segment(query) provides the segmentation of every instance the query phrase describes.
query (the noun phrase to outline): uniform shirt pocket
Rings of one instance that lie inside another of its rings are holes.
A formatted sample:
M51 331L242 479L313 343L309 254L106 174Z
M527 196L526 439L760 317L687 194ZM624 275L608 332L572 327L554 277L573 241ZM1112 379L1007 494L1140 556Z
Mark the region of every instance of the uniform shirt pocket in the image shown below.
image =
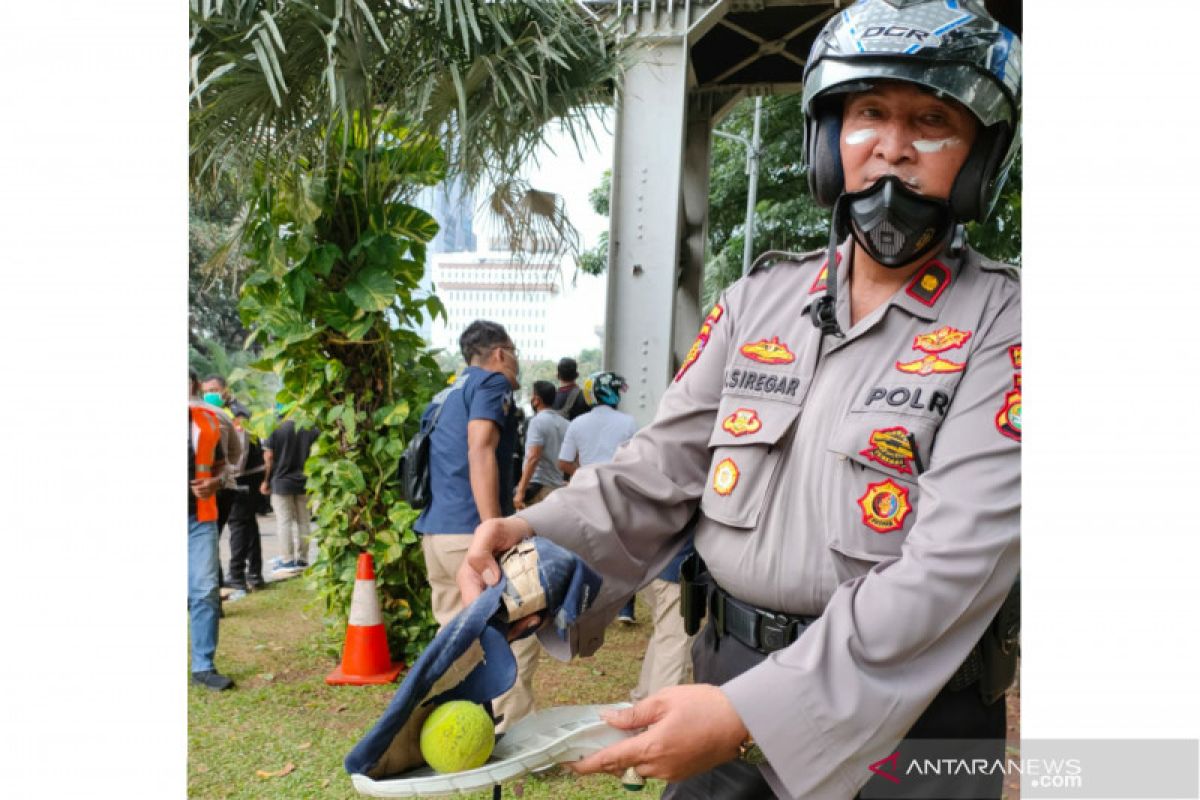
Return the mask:
M740 528L752 528L757 525L769 493L772 489L781 455L780 444L793 428L800 412L798 404L734 395L724 395L709 443L712 455L707 481L700 506L706 517L722 524Z
M830 510L826 541L832 549L846 556L863 561L878 562L899 557L903 543L915 520L919 496L917 478L927 462L936 426L933 420L920 418L907 413L850 413L831 435L829 443L830 463L829 479L833 481L829 495L837 505Z

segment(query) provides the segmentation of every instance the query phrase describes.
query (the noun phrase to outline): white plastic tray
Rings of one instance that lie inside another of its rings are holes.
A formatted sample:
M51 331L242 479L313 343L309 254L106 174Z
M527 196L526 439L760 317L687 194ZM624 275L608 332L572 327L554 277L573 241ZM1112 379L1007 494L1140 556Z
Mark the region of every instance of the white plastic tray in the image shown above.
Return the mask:
M533 714L518 722L499 740L489 761L477 769L453 773L438 773L427 766L412 770L401 777L375 780L359 773L351 776L354 787L360 794L375 797L398 798L426 798L462 795L486 789L558 763L576 760L638 733L614 728L601 720L599 714L603 711L629 707L628 702L618 704L556 707Z

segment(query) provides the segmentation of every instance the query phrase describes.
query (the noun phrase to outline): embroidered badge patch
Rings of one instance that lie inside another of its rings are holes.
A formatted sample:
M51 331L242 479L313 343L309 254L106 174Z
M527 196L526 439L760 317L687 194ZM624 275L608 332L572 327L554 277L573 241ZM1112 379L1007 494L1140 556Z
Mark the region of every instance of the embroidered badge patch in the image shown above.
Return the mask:
M1014 389L1006 394L1003 406L996 417L996 426L1000 433L1016 441L1021 443L1021 397L1020 376L1014 376Z
M740 472L735 462L730 458L724 458L715 468L713 476L713 489L718 495L727 496L732 493L738 482L740 476Z
M762 422L754 409L739 408L732 414L723 420L722 429L736 437L757 433L762 429Z
M725 312L720 304L716 304L706 317L697 336L674 379L675 383L679 381L687 371L699 358L707 344L711 335L713 328Z
M764 338L756 342L744 344L740 349L741 354L752 360L762 363L771 364L789 364L795 360L795 356L786 345L780 342L777 336L768 340Z
M972 332L959 330L949 326L945 326L937 330L929 333L918 335L914 338L913 349L922 351L931 354L935 354L960 347L971 337Z
M910 463L914 458L913 446L906 428L898 427L874 430L870 436L868 448L859 452L870 460L894 469L901 473L912 474Z
M923 376L936 374L960 372L965 368L965 364L944 359L937 355L931 354L910 362L896 362L895 368L901 372Z
M826 260L819 271L810 288L809 293L814 294L818 292L825 291L827 287L828 269L828 260ZM836 253L835 264L840 267L842 257L840 253Z
M936 259L926 264L914 277L908 286L906 292L924 305L932 307L951 281L950 271Z
M897 484L890 478L884 481L869 484L866 493L857 501L863 513L862 522L877 533L888 533L903 527L904 520L911 509L908 499L908 489Z
M1022 346L1018 344L1016 345L1010 346L1008 350L1012 364L1015 369L1021 369L1022 364L1021 359Z

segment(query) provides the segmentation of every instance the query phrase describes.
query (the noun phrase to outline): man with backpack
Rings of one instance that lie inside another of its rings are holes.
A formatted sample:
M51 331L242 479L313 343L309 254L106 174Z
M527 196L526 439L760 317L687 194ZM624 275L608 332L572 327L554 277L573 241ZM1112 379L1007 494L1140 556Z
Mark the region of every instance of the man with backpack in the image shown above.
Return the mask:
M576 383L578 376L578 366L575 358L565 357L558 362L556 372L560 385L557 390L553 404L553 410L560 411L569 421L589 412L591 407L586 401L581 387Z
M439 624L444 626L463 608L455 577L470 544L472 533L480 522L514 513L512 464L517 440L518 415L513 396L519 369L517 349L504 328L496 322L476 320L464 330L458 343L467 366L449 390L440 393L425 411L420 427L428 436L429 499L413 527L422 536L422 547L432 594L432 610ZM537 644L533 636L513 644L518 663L518 680L511 690L495 700L494 711L503 717L499 730L503 730L533 710L532 675L536 665Z

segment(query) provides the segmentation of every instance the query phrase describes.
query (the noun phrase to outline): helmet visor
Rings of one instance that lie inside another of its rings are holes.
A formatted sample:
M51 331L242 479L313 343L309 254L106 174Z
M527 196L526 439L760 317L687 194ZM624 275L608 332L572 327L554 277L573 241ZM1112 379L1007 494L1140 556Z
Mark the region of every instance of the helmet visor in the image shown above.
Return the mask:
M803 100L805 108L811 111L811 103L818 96L842 92L861 91L864 85L883 80L893 80L913 83L954 99L971 111L985 127L1004 121L1013 128L1015 103L992 77L965 63L934 62L890 56L878 59L825 57L812 66L805 80Z

